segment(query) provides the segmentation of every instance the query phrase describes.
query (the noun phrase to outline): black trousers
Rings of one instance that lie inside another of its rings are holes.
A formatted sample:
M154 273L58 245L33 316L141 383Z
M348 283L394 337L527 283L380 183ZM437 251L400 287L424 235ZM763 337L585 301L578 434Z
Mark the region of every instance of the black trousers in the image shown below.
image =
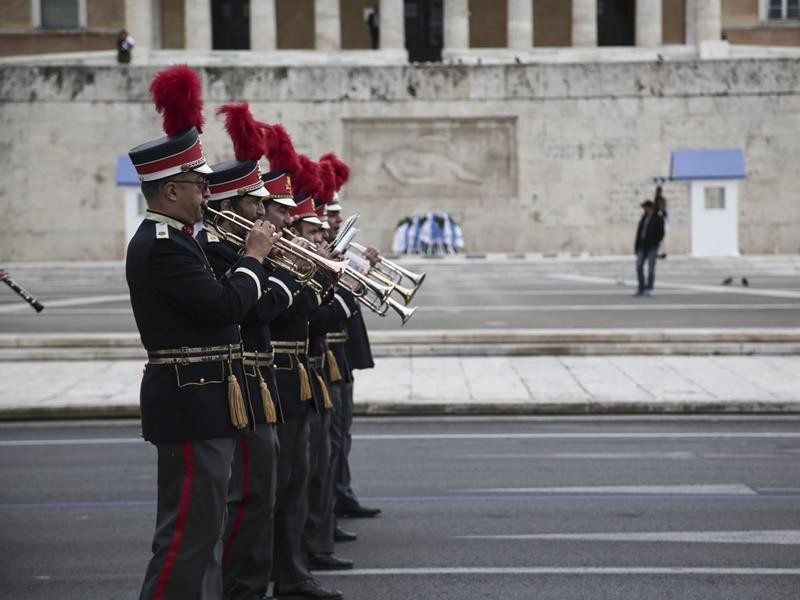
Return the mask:
M140 600L163 599L207 600L222 598L223 589L222 575L220 564L223 546L222 539L225 526L227 492L236 443L235 438L220 438L210 440L161 443L156 444L158 456L158 492L156 528L152 544L153 555L148 565L140 596Z
M335 409L314 412L309 415L310 433L310 479L308 489L308 516L305 527L304 541L306 553L325 553L332 554L334 550L334 534L333 475L331 469L331 419ZM329 386L333 403L333 386Z
M279 447L276 498L274 517L274 537L273 554L274 558L272 580L280 584L293 584L310 579L311 575L307 567L302 542L303 534L308 512L307 494L309 475L309 432L308 413L301 416L287 416L284 423L277 424Z
M238 438L228 497L228 518L223 547L223 577L225 596L227 600L260 600L267 588L272 569L273 516L277 481L278 439L275 425L259 424L255 432L247 431Z

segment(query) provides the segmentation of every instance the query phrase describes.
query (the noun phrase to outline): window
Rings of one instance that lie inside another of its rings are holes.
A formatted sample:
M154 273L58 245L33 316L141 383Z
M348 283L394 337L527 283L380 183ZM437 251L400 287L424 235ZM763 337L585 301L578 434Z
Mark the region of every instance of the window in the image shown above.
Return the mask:
M32 6L33 26L48 29L74 29L86 27L86 0L32 0Z
M800 19L800 0L768 0L767 13L768 20L781 20Z
M725 187L718 187L710 188L704 188L705 202L705 210L725 210Z

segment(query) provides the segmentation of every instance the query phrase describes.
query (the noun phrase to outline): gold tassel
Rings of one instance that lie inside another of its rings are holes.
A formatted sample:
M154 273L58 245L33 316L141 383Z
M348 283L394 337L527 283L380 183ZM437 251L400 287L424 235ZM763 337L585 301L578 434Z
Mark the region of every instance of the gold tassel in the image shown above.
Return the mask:
M271 394L268 386L261 375L260 377L260 389L262 401L267 423L272 424L277 422L277 417Z
M237 429L244 429L248 424L249 420L246 412L244 399L238 381L232 372L228 377L228 398L229 410L232 424Z
M300 401L306 401L312 399L312 393L308 373L303 363L298 358L298 370L300 389Z
M335 356L331 349L326 350L326 361L328 365L328 369L331 382L336 382L341 380L342 376Z
M332 409L333 407L328 388L322 376L318 374L316 376L318 380L321 390L323 397L323 407L326 409Z

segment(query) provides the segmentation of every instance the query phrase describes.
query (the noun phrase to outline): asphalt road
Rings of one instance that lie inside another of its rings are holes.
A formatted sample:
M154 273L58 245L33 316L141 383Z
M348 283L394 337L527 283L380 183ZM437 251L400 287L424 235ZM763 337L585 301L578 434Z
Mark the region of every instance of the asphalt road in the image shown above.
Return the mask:
M677 257L658 262L656 292L653 298L632 298L634 271L632 259L539 260L469 260L460 262L407 260L402 263L413 270L426 270L428 277L413 303L420 307L405 327L409 329L516 328L657 328L793 327L800 323L800 276L793 266L784 269L779 262L737 261L699 261ZM0 333L25 333L136 332L121 263L38 266L11 265L12 275L47 306L43 313L37 314L5 286L0 286ZM399 329L400 321L394 314L382 319L370 313L367 325L372 329ZM730 285L721 285L729 277L733 279ZM742 286L741 279L746 278L749 286Z
M506 599L797 599L800 582L800 417L453 419L357 419L352 466L363 503L382 507L382 518L345 523L359 534L359 542L338 545L339 553L357 561L355 572L320 577L352 600L501 598ZM137 421L72 423L6 423L0 425L0 597L23 600L46 597L67 600L135 598L148 557L154 519L154 450L139 438Z

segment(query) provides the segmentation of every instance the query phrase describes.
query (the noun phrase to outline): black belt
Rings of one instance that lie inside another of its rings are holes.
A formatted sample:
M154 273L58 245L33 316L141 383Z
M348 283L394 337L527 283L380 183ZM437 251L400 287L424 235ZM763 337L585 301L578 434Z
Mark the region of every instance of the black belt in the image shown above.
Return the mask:
M261 351L262 352L254 351L245 351L243 354L243 363L245 366L266 367L271 366L274 361L274 351L267 352Z
M216 362L228 360L242 359L242 349L241 344L230 344L228 345L197 347L192 347L184 346L180 348L170 349L148 350L148 363L156 365L163 364L184 364L210 362Z
M272 342L274 354L293 354L297 355L302 354L307 354L308 348L308 344L307 340L297 341L279 341L273 340Z

